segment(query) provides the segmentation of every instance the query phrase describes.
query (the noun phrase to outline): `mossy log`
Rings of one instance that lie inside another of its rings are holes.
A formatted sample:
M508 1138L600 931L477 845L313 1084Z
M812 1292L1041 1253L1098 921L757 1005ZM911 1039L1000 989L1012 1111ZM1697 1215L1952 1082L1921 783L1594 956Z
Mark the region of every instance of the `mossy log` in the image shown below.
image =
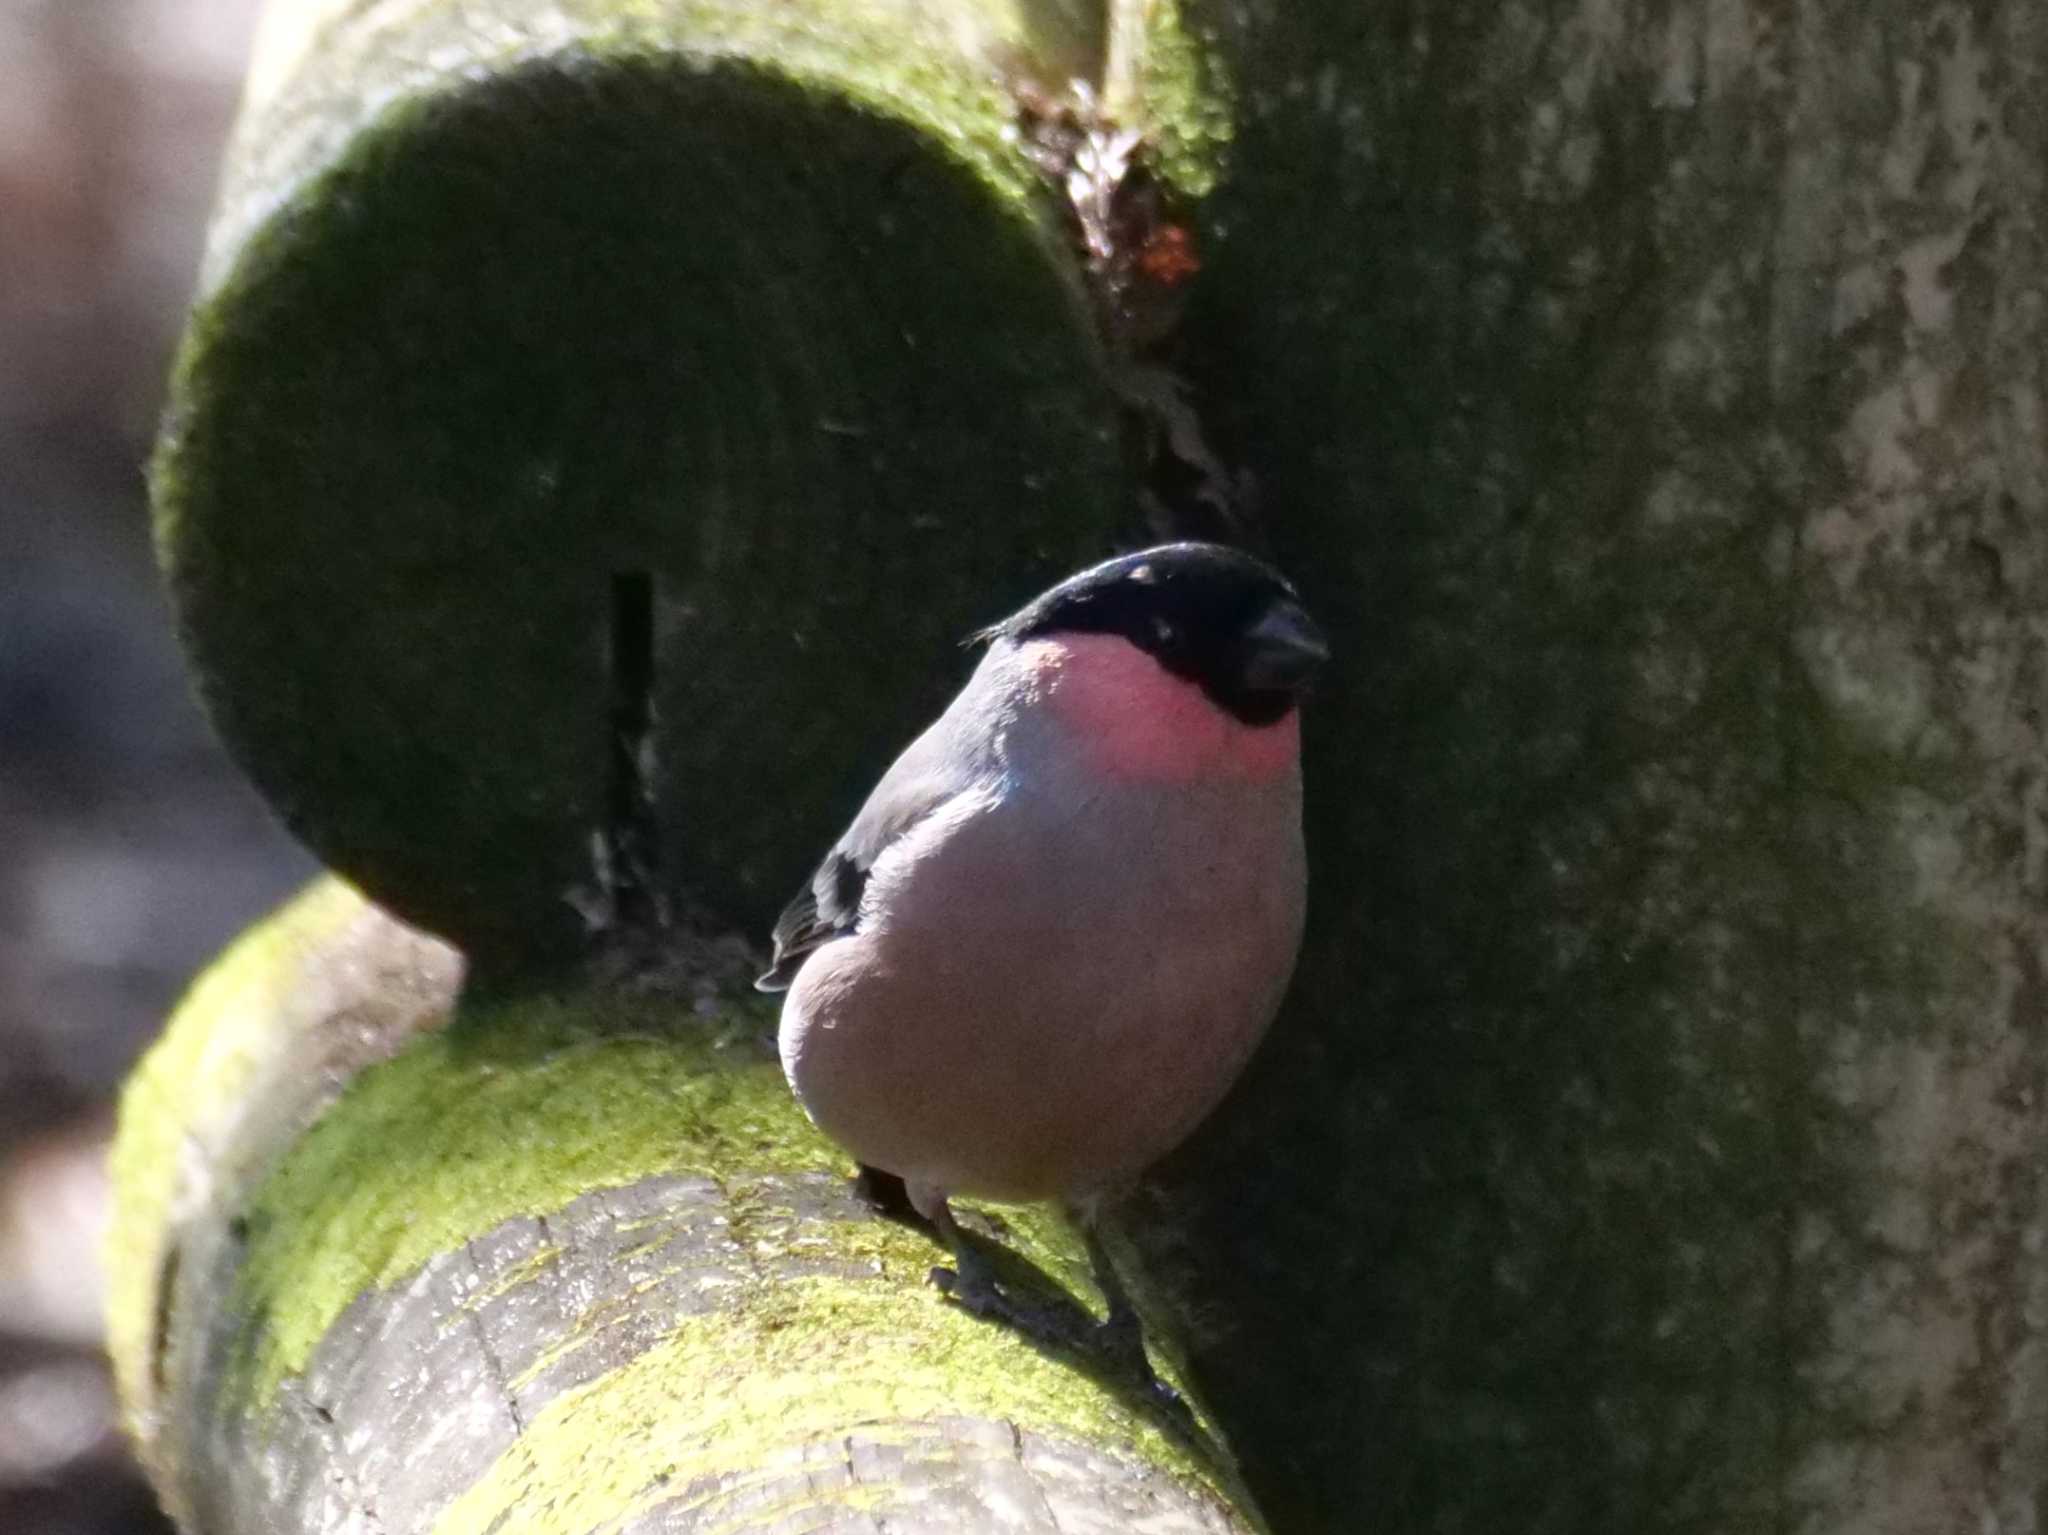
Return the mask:
M573 950L616 918L621 888L654 907L694 901L733 919L768 921L872 775L957 681L940 658L968 631L1108 548L1130 508L1111 376L1064 203L1020 137L1020 100L1078 76L1128 98L1176 59L1166 10L1017 0L510 0L280 1L268 14L154 468L159 545L202 696L223 739L298 835L392 910L460 943L477 961L528 967ZM1192 88L1160 79L1158 134L1180 176L1203 174Z
M1182 334L1194 383L1233 426L1280 555L1332 629L1338 660L1306 721L1311 929L1290 1012L1186 1176L1172 1222L1206 1260L1184 1272L1190 1292L1252 1324L1197 1359L1275 1526L1294 1532L2036 1532L2048 1507L2048 861L2048 15L2032 0L1847 2L1190 0L1186 22L1212 40L1240 104L1228 178L1199 212L1207 259Z
M700 978L685 992L654 982L492 1003L464 1001L457 955L327 879L244 938L197 985L127 1092L116 1164L114 1351L137 1439L166 1503L185 1529L210 1535L520 1531L1120 1531L1239 1535L1252 1529L1213 1442L1137 1389L957 1310L925 1282L943 1252L926 1235L878 1218L852 1195L842 1160L801 1118L763 1036L773 1019ZM1012 1275L1051 1294L1086 1284L1087 1262L1057 1223L1019 1211L1003 1239L1040 1268Z

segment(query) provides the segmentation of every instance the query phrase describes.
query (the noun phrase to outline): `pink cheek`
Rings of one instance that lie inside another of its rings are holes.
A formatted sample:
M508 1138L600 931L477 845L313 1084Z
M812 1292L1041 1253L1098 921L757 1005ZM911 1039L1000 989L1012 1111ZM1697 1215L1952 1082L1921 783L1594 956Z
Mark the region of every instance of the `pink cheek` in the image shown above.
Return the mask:
M1212 780L1269 781L1287 772L1299 757L1299 718L1294 711L1266 728L1243 725L1212 703L1195 685L1166 673L1156 662L1122 639L1089 635L1047 643L1056 653L1045 656L1052 708L1092 750L1092 766L1103 775L1120 781L1166 783Z

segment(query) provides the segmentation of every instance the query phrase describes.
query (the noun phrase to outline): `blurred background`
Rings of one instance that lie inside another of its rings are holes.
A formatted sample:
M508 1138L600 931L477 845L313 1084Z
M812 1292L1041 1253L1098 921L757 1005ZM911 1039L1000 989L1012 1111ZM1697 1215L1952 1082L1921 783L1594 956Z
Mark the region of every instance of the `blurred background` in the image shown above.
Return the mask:
M258 0L0 0L0 1535L158 1535L167 1529L123 1451L100 1349L99 1233L107 1195L101 1163L116 1090L187 979L233 935L312 871L224 759L192 703L151 562L143 474L167 366L194 278L222 144L233 112Z

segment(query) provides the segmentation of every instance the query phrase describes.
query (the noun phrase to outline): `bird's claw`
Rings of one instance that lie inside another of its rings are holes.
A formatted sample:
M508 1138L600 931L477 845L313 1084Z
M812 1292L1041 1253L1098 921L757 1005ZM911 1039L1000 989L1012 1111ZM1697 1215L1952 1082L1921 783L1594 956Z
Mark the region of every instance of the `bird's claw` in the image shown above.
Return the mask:
M1136 1375L1150 1375L1151 1368L1144 1341L1141 1323L1134 1311L1113 1309L1107 1319L1094 1325L1092 1339L1096 1352L1106 1360Z
M1191 1430L1196 1423L1194 1412L1180 1392L1155 1372L1146 1349L1142 1329L1135 1312L1114 1309L1107 1320L1093 1325L1089 1341L1091 1350L1105 1366L1152 1402Z
M1008 1325L1030 1338L1057 1348L1072 1349L1082 1342L1074 1325L1057 1309L1022 1302L1006 1292L991 1274L979 1270L978 1266L963 1264L964 1273L947 1267L934 1267L929 1274L930 1282L947 1298L977 1318Z

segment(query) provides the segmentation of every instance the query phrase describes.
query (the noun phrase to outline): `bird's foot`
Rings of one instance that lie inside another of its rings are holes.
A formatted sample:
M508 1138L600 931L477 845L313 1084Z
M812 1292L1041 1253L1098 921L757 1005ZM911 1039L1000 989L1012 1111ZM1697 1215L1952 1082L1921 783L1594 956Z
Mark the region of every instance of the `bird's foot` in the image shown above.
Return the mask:
M1192 1431L1197 1423L1193 1410L1179 1391L1155 1372L1145 1345L1142 1327L1135 1310L1113 1305L1108 1319L1092 1325L1089 1348L1104 1367L1136 1393Z
M1071 1351L1087 1347L1087 1324L1077 1322L1073 1307L1029 1302L1015 1296L999 1282L991 1265L971 1248L964 1247L956 1256L957 1268L935 1267L929 1273L930 1282L947 1298L974 1316L1010 1327L1034 1341L1059 1350Z
M1070 1206L1070 1213L1083 1237L1095 1281L1107 1304L1107 1319L1093 1326L1091 1341L1096 1358L1129 1388L1191 1432L1197 1427L1194 1413L1179 1391L1159 1376L1151 1364L1138 1309L1122 1282L1095 1215L1092 1203L1083 1202Z

